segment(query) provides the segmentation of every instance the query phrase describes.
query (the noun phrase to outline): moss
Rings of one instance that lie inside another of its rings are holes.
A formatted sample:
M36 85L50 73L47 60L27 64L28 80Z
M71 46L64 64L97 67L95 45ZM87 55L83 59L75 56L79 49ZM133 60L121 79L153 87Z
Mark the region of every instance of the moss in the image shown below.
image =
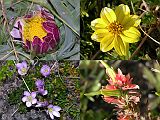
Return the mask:
M38 98L43 101L46 100L55 105L57 105L61 107L62 109L61 115L66 115L71 117L72 118L78 118L79 114L80 114L79 107L78 103L79 103L78 99L77 99L79 95L79 79L75 79L74 77L76 77L77 78L79 74L78 68L74 66L74 62L66 61L61 61L59 64L59 74L55 74L55 71L52 71L50 75L47 77L46 78L41 75L40 70L43 64L45 64L49 65L50 67L55 63L51 61L48 61L46 64L43 60L34 66L30 67L30 68L27 75L23 77L25 80L28 86L31 91L35 91L36 90L35 85L35 81L38 79L44 80L45 82L45 90L46 88L48 90L48 94L45 96L39 96ZM12 104L19 104L19 112L21 113L25 113L29 110L25 105L25 103L22 103L21 99L23 95L23 92L27 89L24 83L22 83L22 85L18 88L10 93L9 96L9 103ZM75 88L71 89L73 85L74 87ZM21 79L21 76L18 77ZM71 78L73 77L74 79ZM65 79L68 78L70 79ZM70 82L65 82L68 81ZM71 83L73 84L68 84Z
M0 82L2 82L7 79L11 79L16 71L16 68L14 64L14 61L8 60L8 61L1 63L4 65L0 66L1 70L0 68Z

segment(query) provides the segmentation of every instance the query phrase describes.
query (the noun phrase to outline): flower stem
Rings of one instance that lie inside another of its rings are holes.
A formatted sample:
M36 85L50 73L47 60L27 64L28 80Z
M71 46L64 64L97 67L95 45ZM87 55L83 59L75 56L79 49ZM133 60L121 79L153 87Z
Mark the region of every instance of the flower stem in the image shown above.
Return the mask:
M21 77L25 85L30 93L31 93L31 92L27 84L23 78L24 77Z

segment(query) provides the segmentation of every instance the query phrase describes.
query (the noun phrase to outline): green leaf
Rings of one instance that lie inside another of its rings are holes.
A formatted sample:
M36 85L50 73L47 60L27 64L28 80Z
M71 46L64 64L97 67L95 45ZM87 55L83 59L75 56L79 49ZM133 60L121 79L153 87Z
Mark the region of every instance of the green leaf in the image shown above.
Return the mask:
M100 60L100 61L104 66L106 69L106 71L110 78L114 81L115 81L115 77L116 75L112 67L111 69L104 61Z
M98 90L100 91L92 92L84 94L85 96L90 97L97 95L101 95L101 90Z
M107 97L112 96L119 97L121 94L120 90L109 90L101 89L101 90L94 92L92 92L84 94L85 96L90 97L97 95L100 95L109 96Z

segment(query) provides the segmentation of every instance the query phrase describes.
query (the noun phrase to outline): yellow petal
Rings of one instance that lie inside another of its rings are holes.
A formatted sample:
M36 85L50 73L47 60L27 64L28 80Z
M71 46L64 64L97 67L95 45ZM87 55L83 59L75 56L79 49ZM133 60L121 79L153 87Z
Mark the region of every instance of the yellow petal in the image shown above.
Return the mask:
M108 32L108 30L106 29L99 29L97 30L92 34L91 39L97 41L97 42L101 42L102 40Z
M136 21L134 17L133 19L131 16L124 16L124 18L122 22L121 23L124 29L126 30L130 28L131 27L133 27Z
M135 23L134 25L136 28L139 24L140 26L141 18L140 20L139 16L135 15L131 15L131 17L135 19Z
M102 20L104 19L98 18L92 21L91 22L91 26L93 30L100 29L102 29L106 27L107 25L107 23Z
M117 8L116 6L115 13L117 17L117 20L121 23L123 20L125 15L130 15L130 10L128 6L123 4L120 4Z
M128 43L134 43L138 41L139 41L139 36L140 38L141 34L135 27L131 27L127 30L123 31L123 32L124 33L119 36L123 39L122 40Z
M111 9L106 7L102 9L100 15L101 18L108 24L113 22L116 21L116 15L114 11Z
M100 44L100 49L102 52L106 52L110 50L114 47L114 37L115 39L114 35L113 35L109 33L107 34L106 35L102 40Z
M125 55L123 56L125 56L127 52L126 51L126 43L123 41L122 40L120 36L116 36L114 42L114 47L117 53L121 56Z

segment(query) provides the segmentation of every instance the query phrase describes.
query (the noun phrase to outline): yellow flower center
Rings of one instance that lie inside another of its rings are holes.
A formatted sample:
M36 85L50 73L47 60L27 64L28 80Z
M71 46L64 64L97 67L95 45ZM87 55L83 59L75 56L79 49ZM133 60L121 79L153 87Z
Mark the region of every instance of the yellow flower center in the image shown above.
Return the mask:
M118 22L117 21L110 23L110 25L108 27L109 32L111 32L113 34L118 34L118 35L122 33L123 29L123 26Z
M50 112L53 112L53 109L52 108L48 108L49 113Z
M28 101L32 102L30 101L32 101L32 96L28 96Z
M47 34L47 33L44 29L42 25L42 23L46 20L40 16L40 13L36 15L31 18L26 19L25 21L23 33L24 42L26 42L26 40L33 41L34 36L36 36L40 38L42 41L42 38L46 36Z
M45 69L46 74L48 71L48 69Z
M22 73L26 73L27 71L27 69L26 68L22 68L21 71Z

